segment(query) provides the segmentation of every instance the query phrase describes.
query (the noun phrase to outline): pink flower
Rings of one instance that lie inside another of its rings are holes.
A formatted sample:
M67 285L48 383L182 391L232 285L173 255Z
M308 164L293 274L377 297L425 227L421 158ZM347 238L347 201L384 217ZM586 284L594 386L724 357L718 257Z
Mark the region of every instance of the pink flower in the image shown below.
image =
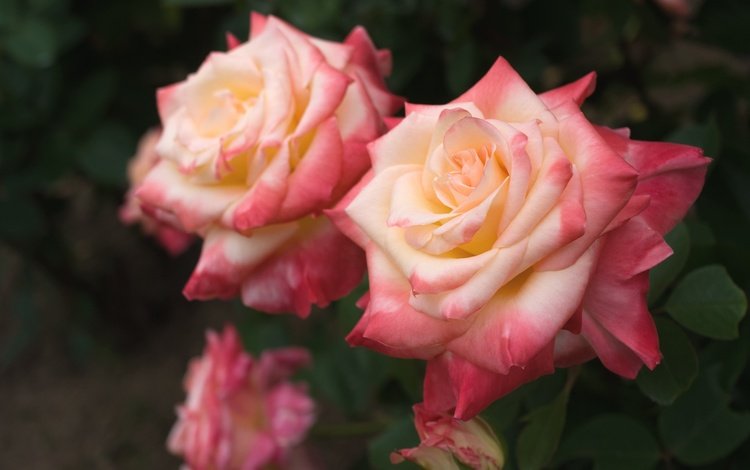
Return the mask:
M660 359L657 334L645 301L649 270L672 253L662 238L686 212L701 190L708 161L699 149L683 145L633 141L626 131L592 126L578 106L593 91L595 78L592 73L573 83L540 95L535 94L502 57L474 87L450 104L438 106L407 105L407 118L369 147L374 169L340 205L345 211L332 211L341 228L367 250L370 294L360 302L367 310L347 339L353 345L364 345L393 356L429 359L425 384L425 406L435 410L455 409L456 418L470 418L494 400L523 383L553 371L555 365L570 365L598 356L607 368L626 377L634 377L643 364L653 369Z
M140 202L135 196L135 192L147 174L159 162L160 157L156 150L156 144L161 134L160 129L151 129L142 136L139 142L136 153L128 164L128 177L131 186L125 197L125 201L120 209L119 214L121 221L128 225L136 223L140 223L144 233L152 234L169 253L176 256L186 250L194 238L186 233L143 212L140 206Z
M286 348L264 352L258 361L243 350L237 331L231 326L227 326L221 335L211 331L207 333L207 345L202 357L191 360L185 382L187 401L178 408L178 419L169 436L168 447L172 453L182 456L191 470L251 470L263 468L268 465L284 465L291 448L303 440L314 419L314 405L303 384L292 384L286 380L299 368L311 362L307 350L299 348Z
M456 459L466 466L476 470L500 470L504 464L504 455L498 439L489 425L479 417L466 421L459 420L446 413L432 413L421 404L417 404L413 408L415 415L415 426L421 441L418 447L400 450L391 454L392 464L408 460L430 469L459 469Z
M376 50L363 28L355 28L342 44L310 37L277 18L252 14L251 39L244 44L230 36L231 51L211 53L199 70L182 82L158 90L158 104L164 132L156 148L165 159L150 172L137 195L166 220L206 238L201 258L183 293L190 299L228 298L241 295L245 305L269 312L292 311L303 317L309 314L311 304L322 306L348 293L360 280L365 266L359 248L342 235L321 212L338 201L370 167L365 145L386 131L384 118L400 107L402 101L388 92L382 79L390 70L390 53Z

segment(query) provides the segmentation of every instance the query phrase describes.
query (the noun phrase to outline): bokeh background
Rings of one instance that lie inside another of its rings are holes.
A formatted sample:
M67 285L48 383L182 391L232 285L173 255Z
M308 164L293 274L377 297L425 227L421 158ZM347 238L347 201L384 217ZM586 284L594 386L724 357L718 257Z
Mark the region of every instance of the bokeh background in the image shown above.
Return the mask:
M140 134L157 124L154 89L185 78L211 50L223 50L225 31L247 38L250 10L276 14L311 34L340 41L354 25L365 25L377 45L393 52L392 90L414 102L445 103L477 80L499 54L507 58L535 90L542 91L596 70L599 88L583 108L592 121L614 127L629 126L635 138L699 144L715 160L697 207L668 239L677 253L668 266L656 272L651 299L665 346L675 352L667 374L627 383L591 363L578 372L576 387L566 393L564 372L518 390L486 413L509 449L510 467L534 468L536 454L550 467L581 468L750 468L750 375L746 366L750 349L749 321L712 339L680 328L663 314L675 283L697 267L723 264L736 285L709 285L725 271L713 269L691 285L713 291L704 308L744 310L736 292L750 288L750 5L745 0L257 0L0 0L0 469L175 469L180 461L168 455L163 445L174 418L174 405L183 398L181 382L188 358L201 353L204 329L235 321L251 351L284 344L303 344L314 349L316 364L303 375L320 404L321 418L305 450L325 468L388 468L388 452L414 443L409 406L420 399L421 363L384 358L364 350L349 350L342 338L360 315L352 305L355 294L303 322L288 316L265 316L232 302L188 303L179 294L200 252L198 243L180 257L171 257L136 227L123 227L116 215L127 187L125 169Z

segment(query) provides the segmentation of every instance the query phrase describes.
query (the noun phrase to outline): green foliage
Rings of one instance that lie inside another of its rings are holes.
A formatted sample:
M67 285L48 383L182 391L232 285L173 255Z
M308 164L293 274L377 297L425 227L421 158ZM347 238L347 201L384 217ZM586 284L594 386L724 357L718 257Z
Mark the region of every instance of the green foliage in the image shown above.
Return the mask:
M647 427L627 415L611 413L599 415L571 431L561 446L558 455L558 461L563 462L573 459L583 458L594 461L594 470L608 470L649 469L655 467L660 457L660 450L656 440Z
M670 406L662 410L659 417L659 432L667 448L682 462L689 465L699 465L709 463L727 455L735 449L750 436L750 412L735 412L729 408L729 394L720 388L717 366L703 370L690 389Z
M675 320L688 329L705 336L717 339L735 339L738 335L738 324L745 315L747 308L747 301L744 292L737 286L733 282L724 268L720 266L709 266L695 270L688 274L677 286L667 301L665 308Z
M661 405L669 405L692 384L698 372L698 360L692 344L681 328L671 321L665 318L657 318L656 322L659 334L660 346L663 356L662 361L652 372L644 368L637 377L637 383L642 392Z
M689 232L684 223L680 223L671 231L666 235L665 240L673 250L673 255L652 269L649 274L650 280L650 287L648 297L650 305L653 305L678 276L684 267L687 261L690 250L690 237Z
M390 454L397 450L414 447L420 442L414 428L412 416L407 416L390 425L386 430L375 438L371 440L368 446L368 458L371 469L380 470L389 470L394 468L390 461ZM419 468L407 461L400 464L398 468L407 470Z
M570 393L570 386L566 386L551 402L533 409L524 419L527 423L519 436L516 449L519 468L532 470L544 468L551 460L556 450L565 425L567 405ZM572 380L567 384L572 385ZM570 375L569 380L574 376Z

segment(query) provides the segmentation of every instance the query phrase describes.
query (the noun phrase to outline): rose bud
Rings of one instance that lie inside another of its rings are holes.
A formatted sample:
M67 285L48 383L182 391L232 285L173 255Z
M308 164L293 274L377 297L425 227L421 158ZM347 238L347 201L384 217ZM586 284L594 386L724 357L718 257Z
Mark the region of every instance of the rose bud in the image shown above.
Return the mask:
M430 413L422 404L414 405L415 425L421 441L418 447L400 450L391 454L391 462L396 463L408 460L428 469L460 469L456 460L467 467L477 470L500 470L504 464L504 455L500 444L491 427L479 417L466 421L461 421L446 413Z

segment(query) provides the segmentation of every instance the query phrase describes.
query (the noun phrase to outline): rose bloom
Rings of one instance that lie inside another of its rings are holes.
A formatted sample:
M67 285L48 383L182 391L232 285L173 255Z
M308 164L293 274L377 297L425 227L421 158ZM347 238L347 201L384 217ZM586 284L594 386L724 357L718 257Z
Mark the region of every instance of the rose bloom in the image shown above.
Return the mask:
M301 348L289 348L266 351L256 360L243 350L237 331L228 325L221 335L211 331L207 332L207 344L203 356L192 360L185 381L187 400L178 409L178 420L168 437L168 448L172 453L182 456L191 470L254 470L273 465L284 466L293 447L303 440L314 419L314 405L303 384L288 383L288 377L310 361L309 353Z
M407 118L370 147L373 170L340 205L346 212L332 211L342 229L366 249L370 283L369 295L360 302L367 310L347 339L353 345L364 345L388 354L429 360L425 382L425 406L438 410L454 409L456 418L469 418L510 390L559 366L568 366L598 356L607 368L625 377L634 378L641 366L655 367L660 360L657 333L647 306L648 271L672 253L662 238L684 215L702 188L707 162L700 149L683 145L630 140L627 131L593 126L579 110L580 103L594 90L594 74L544 94L536 95L502 57L478 83L455 101L443 106L406 105Z
M432 413L421 404L414 405L415 425L421 441L418 447L400 450L391 454L391 463L399 463L406 460L416 463L424 468L435 469L459 469L458 461L465 466L477 470L498 470L504 468L504 455L498 439L489 425L479 417L466 421L461 421L446 413Z
M229 36L231 51L211 53L199 70L182 82L158 90L158 108L164 130L156 148L164 159L151 171L136 195L164 220L184 230L200 234L205 240L200 260L183 292L190 299L230 298L240 294L245 305L269 312L292 311L303 317L309 314L311 304L322 306L348 293L360 280L364 270L364 258L359 248L342 235L322 213L344 195L369 167L366 145L386 130L384 118L400 107L403 101L388 92L382 79L390 70L390 53L376 50L363 28L355 28L342 44L310 37L277 18L251 15L251 39L244 44Z
M192 236L142 211L140 206L140 202L135 196L136 190L150 170L160 161L160 157L155 148L161 134L160 129L151 129L142 136L138 144L136 153L129 162L127 172L130 188L126 194L124 203L121 207L119 213L120 220L127 225L139 223L145 233L153 235L159 242L171 255L175 256L185 251L193 240Z

